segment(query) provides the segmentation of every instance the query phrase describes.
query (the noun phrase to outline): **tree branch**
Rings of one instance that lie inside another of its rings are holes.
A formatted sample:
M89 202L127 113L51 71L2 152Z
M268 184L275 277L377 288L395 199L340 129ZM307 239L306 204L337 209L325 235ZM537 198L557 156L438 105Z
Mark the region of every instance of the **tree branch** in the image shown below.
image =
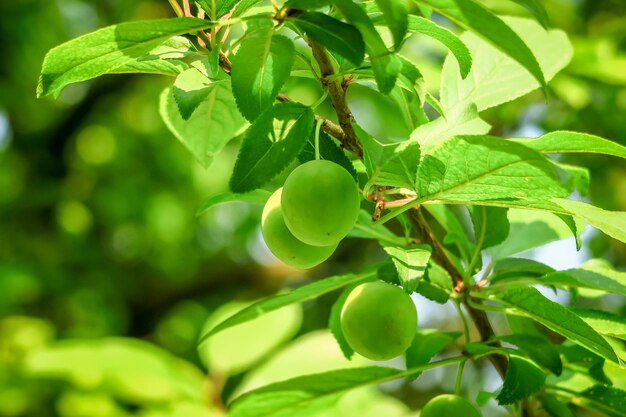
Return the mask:
M330 100L338 117L340 127L344 134L344 137L342 142L345 148L361 159L363 155L363 148L352 126L354 119L352 114L347 104L345 95L346 93L344 83L338 79L332 80L328 80L332 76L336 74L330 57L327 51L309 38L306 39L311 49L314 57L317 62L320 69L322 84L328 88Z
M454 290L461 295L461 301L471 318L480 336L482 342L491 339L495 333L485 311L471 307L467 302L468 292L469 289L465 286L463 278L453 263L442 245L428 226L419 207L411 210L407 213L412 224L419 234L423 241L432 247L432 258L450 274L454 285ZM506 357L499 355L489 355L489 359L501 377L504 379L508 365ZM477 299L475 303L481 303ZM500 346L498 343L493 346Z

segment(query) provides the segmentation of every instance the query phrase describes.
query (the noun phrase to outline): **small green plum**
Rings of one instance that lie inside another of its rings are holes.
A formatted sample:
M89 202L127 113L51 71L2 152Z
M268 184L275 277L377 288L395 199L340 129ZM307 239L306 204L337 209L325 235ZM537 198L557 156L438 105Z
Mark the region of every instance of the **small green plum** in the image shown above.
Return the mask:
M286 179L282 196L281 204L286 224L290 231L300 240L311 245L320 246L326 246L336 244L347 235L356 222L360 204L360 198L357 184L348 171L336 163L325 160L314 160L305 163L296 168Z
M417 313L415 305L409 296L399 287L380 281L363 283L356 287L350 292L342 309L340 322L343 333L349 345L359 354L373 360L387 360L402 354L411 344L417 329Z
M302 269L307 269L317 265L330 257L337 247L337 242L333 245L323 246L315 246L309 245L299 240L290 232L285 223L281 208L281 201L282 187L272 194L265 206L262 215L261 229L265 242L272 253L279 259L285 263L295 268Z
M449 416L472 417L483 417L476 407L467 400L459 396L450 394L444 394L436 397L429 401L423 408L420 414L420 417L445 417Z

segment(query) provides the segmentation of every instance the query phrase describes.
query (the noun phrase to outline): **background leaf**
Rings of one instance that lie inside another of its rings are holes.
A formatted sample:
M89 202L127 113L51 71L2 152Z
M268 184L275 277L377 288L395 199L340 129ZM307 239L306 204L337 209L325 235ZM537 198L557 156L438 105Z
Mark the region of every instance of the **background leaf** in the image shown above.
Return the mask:
M331 371L323 373L298 377L266 386L242 395L233 402L229 415L233 417L284 417L293 415L296 411L305 415L314 410L327 406L328 402L335 400L338 396L349 390L367 385L378 384L418 373L441 365L459 362L463 358L452 358L412 368L405 371L393 368L379 367L364 367Z
M349 60L355 65L360 65L364 59L365 47L361 33L353 26L338 20L323 13L317 12L303 12L287 19L314 41Z
M409 294L415 291L426 270L426 267L430 258L432 249L426 245L418 245L418 246L407 248L388 246L383 248L391 258L397 270L400 282L404 290Z
M578 132L560 131L554 131L534 139L514 139L518 142L530 148L542 153L549 154L572 153L594 153L614 156L626 159L626 147L618 143L596 136Z
M521 5L531 12L538 22L547 29L551 25L549 17L547 12L540 0L511 0Z
M417 367L429 363L433 357L441 352L449 345L461 336L461 332L442 332L431 330L418 330L411 345L405 353L406 357L406 365L407 369ZM417 379L422 373L417 373L410 376L411 381Z
M284 36L274 34L273 29L269 28L256 31L248 35L241 44L236 54L232 59L232 67L231 71L233 91L237 104L241 112L248 120L253 121L264 111L271 106L280 90L289 76L295 57L295 52L293 42Z
M572 341L611 361L618 362L617 356L609 344L594 330L581 319L565 307L546 298L535 288L526 287L512 289L499 296L498 300L503 302L510 306L514 312L531 318Z
M408 28L410 31L426 35L440 42L448 48L457 61L459 72L462 78L465 79L471 70L472 64L472 57L470 51L463 41L455 34L451 31L443 27L428 19L417 16L409 15Z
M218 205L231 202L243 202L255 204L265 204L271 195L271 192L263 189L259 189L244 193L235 193L229 192L217 194L210 197L205 200L197 211L195 216L199 216L211 208Z
M533 362L523 357L515 355L510 355L506 374L503 386L501 391L497 397L498 403L502 405L512 404L533 394L543 387L546 377L543 371Z
M454 138L445 142L439 149L424 157L418 171L418 190L419 201L439 200L447 202L462 201L474 201L511 198L536 199L563 196L567 192L560 184L551 163L541 155L525 147L514 147L498 138L486 136L466 137ZM534 181L527 181L530 176Z
M469 103L476 103L479 112L520 97L538 88L540 84L519 63L469 31L459 37L470 50L473 61L472 69L468 77L463 80L459 76L459 66L456 60L449 56L444 63L440 92L442 104L447 111L456 106L465 106ZM503 20L525 41L536 57L547 81L568 64L572 56L572 48L565 33L559 30L551 30L547 31L534 21L529 19L507 17Z
M479 3L473 0L418 0L424 3L462 27L477 34L516 61L521 65L535 78L542 88L546 89L546 83L543 72L532 51L520 37L508 24ZM475 61L479 58L474 56Z
M352 163L343 150L329 135L322 131L320 131L319 140L319 153L321 159L332 161L340 165L348 171L356 180L357 174ZM302 163L304 163L315 159L315 139L314 135L310 135L308 140L300 154L298 156L298 160Z
M387 23L387 26L390 30L394 40L394 46L397 50L404 39L408 26L408 1L386 0L375 0Z
M232 191L239 193L250 191L262 186L286 168L300 153L312 132L314 119L312 111L308 107L295 103L278 103L262 114L246 131L230 181L230 187ZM279 132L275 131L275 120L280 124Z
M469 209L474 229L475 242L482 242L481 248L484 249L495 246L503 242L509 235L510 226L507 215L508 209L493 207L489 207L471 206Z
M347 21L354 25L361 33L365 46L370 58L376 82L381 93L386 94L390 92L394 86L399 73L402 67L402 64L398 57L390 53L365 11L351 0L333 0L332 2L336 8L340 11Z
M245 121L237 109L231 92L227 82L221 82L212 88L207 97L198 105L196 110L191 114L188 120L183 119L175 99L172 87L165 89L161 96L159 110L162 117L167 127L174 135L192 154L201 165L206 168L210 165L214 157L224 146L231 139L245 126Z
M622 316L599 310L585 309L572 307L570 309L598 332L603 335L618 338L622 340L626 340L626 318Z
M172 88L173 96L179 109L181 115L184 120L188 120L201 103L209 96L212 90L217 84L213 82L204 76L196 68L191 68L181 73L176 79ZM225 79L220 82L225 82Z
M350 360L354 356L354 351L345 338L341 325L341 312L347 298L356 285L352 284L345 288L343 290L331 308L328 327L332 333L346 359Z
M200 342L228 328L251 320L267 312L276 310L289 304L298 303L310 300L353 283L369 280L376 276L376 271L375 270L357 274L340 275L327 278L298 288L288 293L276 295L259 301L240 311L217 325L201 337Z
M213 23L209 21L195 18L175 18L128 22L107 27L71 40L49 51L44 60L37 90L37 96L44 96L52 94L57 97L65 86L69 84L88 80L116 70L125 65L136 63L137 59L148 54L152 50L170 38L179 35L212 27Z
M542 366L549 370L556 375L561 375L563 367L559 353L547 338L536 335L524 334L516 333L518 334L507 335L498 337L496 339L515 345L537 364Z

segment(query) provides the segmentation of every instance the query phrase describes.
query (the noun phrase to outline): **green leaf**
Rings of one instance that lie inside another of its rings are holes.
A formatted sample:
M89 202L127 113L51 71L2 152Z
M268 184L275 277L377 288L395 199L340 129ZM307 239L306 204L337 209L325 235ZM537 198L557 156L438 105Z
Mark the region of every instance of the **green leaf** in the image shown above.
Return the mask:
M263 189L258 189L245 193L237 193L227 192L211 196L205 200L197 211L195 216L199 216L211 208L218 205L231 202L242 202L254 204L265 204L271 195L271 192Z
M567 406L566 404L562 402L554 396L549 394L544 394L537 396L544 410L548 412L552 417L575 417L571 410Z
M246 122L237 109L227 81L219 81L211 90L206 98L199 104L197 109L191 114L188 120L183 119L178 106L174 97L173 88L165 89L160 98L160 113L167 127L174 135L193 155L200 164L206 168L210 165L214 157L230 139L234 137L244 126Z
M354 26L347 24L320 12L304 12L288 18L287 21L291 22L313 40L328 49L342 56L350 61L357 66L363 62L365 51L365 45L360 32Z
M492 259L499 260L546 244L555 241L567 238L571 235L570 231L566 224L557 216L548 212L513 209L508 211L508 216L510 224L510 233L508 238L500 244L487 250Z
M605 363L605 359L597 355L589 350L578 345L564 344L557 346L564 360L564 364L566 368L580 374L584 374L589 377L602 384L612 385L612 381L607 376L604 371Z
M232 60L232 67L231 71L233 91L237 104L241 112L248 120L253 121L264 111L271 106L280 90L289 76L295 57L295 51L293 43L290 39L280 35L275 35L272 28L255 31L245 38Z
M467 263L474 252L474 244L470 242L469 237L460 221L450 207L450 206L435 204L422 206L431 215L432 215L439 224L446 232L442 242L446 245L456 245L461 256Z
M407 240L404 238L396 235L383 225L372 223L371 214L363 209L360 209L357 221L353 229L349 232L348 236L357 238L374 239L379 241L383 245L389 245L400 246L405 245Z
M418 0L424 3L462 27L477 34L524 67L538 82L545 91L547 87L543 72L532 51L523 40L508 24L479 3L473 0ZM478 57L474 56L475 61L479 62Z
M263 113L249 128L246 132L239 153L230 182L230 187L233 192L242 193L253 190L262 186L284 170L300 153L312 132L314 119L311 109L298 103L278 103Z
M276 352L278 348L297 334L302 324L302 307L297 304L292 304L257 317L253 320L225 330L198 345L198 355L205 366L213 372L225 376L236 375L253 368L261 361ZM231 317L249 306L250 302L233 301L223 304L211 314L202 327L202 333L207 332L216 325Z
M136 339L108 337L91 340L65 340L53 343L31 351L23 360L23 370L31 378L41 378L66 381L77 386L84 386L87 382L90 389L104 392L131 404L143 403L187 401L200 402L205 401L204 386L204 374L193 364L183 360L152 344Z
M365 11L351 0L331 0L335 7L342 13L346 20L356 27L360 31L364 41L366 50L369 55L377 84L380 92L386 94L392 90L402 67L402 64L398 57L390 53L376 29Z
M546 376L542 369L538 367L535 363L523 357L515 355L510 355L504 382L502 389L497 398L499 405L505 405L512 404L535 393L544 386Z
M503 341L517 346L521 351L525 352L530 359L549 370L556 375L561 375L563 367L559 353L553 345L544 337L527 334L513 334L497 337L497 340Z
M568 213L578 218L608 235L622 242L626 242L626 212L610 211L604 210L595 206L578 201L563 199L553 199L552 201Z
M448 48L457 61L461 77L465 79L471 70L472 64L472 57L470 51L463 41L455 34L451 31L443 27L428 19L412 15L408 15L408 28L410 31L426 35L440 42Z
M322 8L327 6L330 4L330 0L288 0L284 3L284 7L295 9L306 10L313 10Z
M341 312L346 301L351 291L355 288L357 284L351 284L342 291L340 295L331 308L328 327L333 335L346 359L350 360L354 354L354 351L345 338L341 325Z
M433 357L441 352L449 345L457 339L463 333L457 332L443 332L432 330L419 330L416 334L411 345L406 352L406 366L408 369L427 364ZM422 373L417 373L410 376L411 381L417 379Z
M615 314L599 310L586 309L574 307L570 307L570 310L576 314L599 333L603 335L617 338L622 340L626 340L626 317L615 315Z
M606 340L580 318L563 306L545 298L536 288L526 287L512 289L499 296L498 300L503 302L511 308L510 312L531 318L557 333L601 356L614 362L618 361L616 354Z
M388 0L376 0L376 3L383 14L385 20L394 40L394 47L398 50L403 41L408 28L408 1Z
M548 266L542 263L530 259L522 258L508 258L504 259L498 259L495 263L492 274L489 279L491 284L493 284L503 279L519 277L532 277L537 278L550 273L555 272L554 268ZM514 233L513 236L517 236Z
M325 406L331 400L349 390L368 385L379 384L403 377L407 377L425 370L461 361L463 358L456 357L412 368L405 371L392 368L375 366L336 370L317 374L302 376L269 385L249 392L239 397L233 402L229 413L229 417L285 417L297 415L307 415L314 410L318 411L320 406Z
M600 385L596 385L576 395L577 398L581 399L583 403L589 404L593 409L607 414L612 417L626 417L626 391L617 388Z
M352 163L343 150L329 135L322 131L320 131L319 140L319 153L321 159L332 161L344 167L356 180L357 174ZM309 139L301 153L298 156L298 160L302 163L316 159L315 158L315 136L310 134Z
M453 292L452 279L446 269L438 265L431 259L426 270L425 275L423 280L419 281L416 292L425 297L440 304L445 304L449 299L452 292Z
M298 288L288 293L276 295L259 301L240 311L214 327L200 338L200 343L213 335L233 326L249 321L267 312L273 311L290 304L307 301L354 283L373 279L376 275L376 268L359 274L355 274L339 275L327 278Z
M191 68L181 73L176 79L172 90L174 98L179 109L181 115L184 120L188 120L201 103L205 101L217 83L210 80L204 76L196 68ZM221 83L228 82L228 80L222 80Z
M107 73L113 72L126 65L136 65L139 58L149 54L152 50L172 37L212 27L214 23L206 20L191 18L175 18L128 22L107 27L71 40L50 50L44 60L37 90L37 97L51 95L57 97L68 84L89 80Z
M513 198L528 199L537 199L563 196L568 193L560 184L552 163L539 153L522 146L517 147L499 138L487 136L468 136L451 138L431 154L425 156L419 167L417 189L420 203L428 201L459 202Z
M547 28L551 26L549 17L547 12L540 0L511 0L519 4L527 9L544 28Z
M357 125L353 123L354 129L363 145L364 151L364 163L370 178L369 182L372 184L413 189L415 184L418 166L421 154L419 144L415 142L407 141L389 144L384 144L375 139Z
M433 249L427 245L417 245L417 246L406 248L396 246L394 247L390 246L384 247L385 252L390 256L397 270L400 282L404 290L409 294L415 291L420 281L423 277Z
M455 106L465 107L469 103L476 103L479 112L520 97L538 88L540 84L518 63L472 33L465 33L460 38L470 49L474 64L469 76L463 80L459 76L459 68L457 61L448 57L443 66L441 86L441 100L444 107L448 110ZM508 17L504 19L528 45L537 58L547 81L552 79L554 75L568 64L572 56L572 48L565 33L559 30L547 31L533 20Z
M152 58L150 59L138 59L127 63L111 71L107 72L109 74L117 74L140 73L160 75L177 76L188 68L188 65L182 61L174 59L164 59Z
M555 131L534 139L513 139L518 143L542 153L549 154L572 153L594 153L614 156L626 159L626 147L615 142L596 136L582 133L567 131Z
M588 288L621 295L626 297L626 272L621 272L613 269L608 262L601 260L590 260L579 268L570 269L562 271L557 271L542 277L538 280L546 285L566 286Z
M215 17L217 19L222 17L232 10L233 12L231 16L233 18L240 16L248 9L262 0L220 0L216 1L210 0L195 0L210 17L214 6L215 6Z
M470 214L474 227L475 242L480 243L480 248L484 249L495 246L503 242L509 234L510 228L510 224L507 217L508 209L494 207L474 206L469 207Z
M479 117L477 108L475 104L470 103L465 106L456 106L449 111L446 111L446 117L440 117L430 122L420 126L411 133L410 138L419 143L423 154L430 153L439 146L446 141L455 136L468 135L485 135L491 130L491 126Z

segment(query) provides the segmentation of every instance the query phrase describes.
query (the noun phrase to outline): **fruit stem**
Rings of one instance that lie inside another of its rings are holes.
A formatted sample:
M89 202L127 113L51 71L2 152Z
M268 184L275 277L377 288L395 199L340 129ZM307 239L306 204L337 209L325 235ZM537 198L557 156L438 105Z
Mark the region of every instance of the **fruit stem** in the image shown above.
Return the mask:
M460 396L461 387L464 368L466 362L465 360L460 362L459 362L456 376L455 387L455 394L459 396Z
M316 124L315 135L315 160L320 160L320 147L319 143L320 131L323 121L324 120L318 119Z

